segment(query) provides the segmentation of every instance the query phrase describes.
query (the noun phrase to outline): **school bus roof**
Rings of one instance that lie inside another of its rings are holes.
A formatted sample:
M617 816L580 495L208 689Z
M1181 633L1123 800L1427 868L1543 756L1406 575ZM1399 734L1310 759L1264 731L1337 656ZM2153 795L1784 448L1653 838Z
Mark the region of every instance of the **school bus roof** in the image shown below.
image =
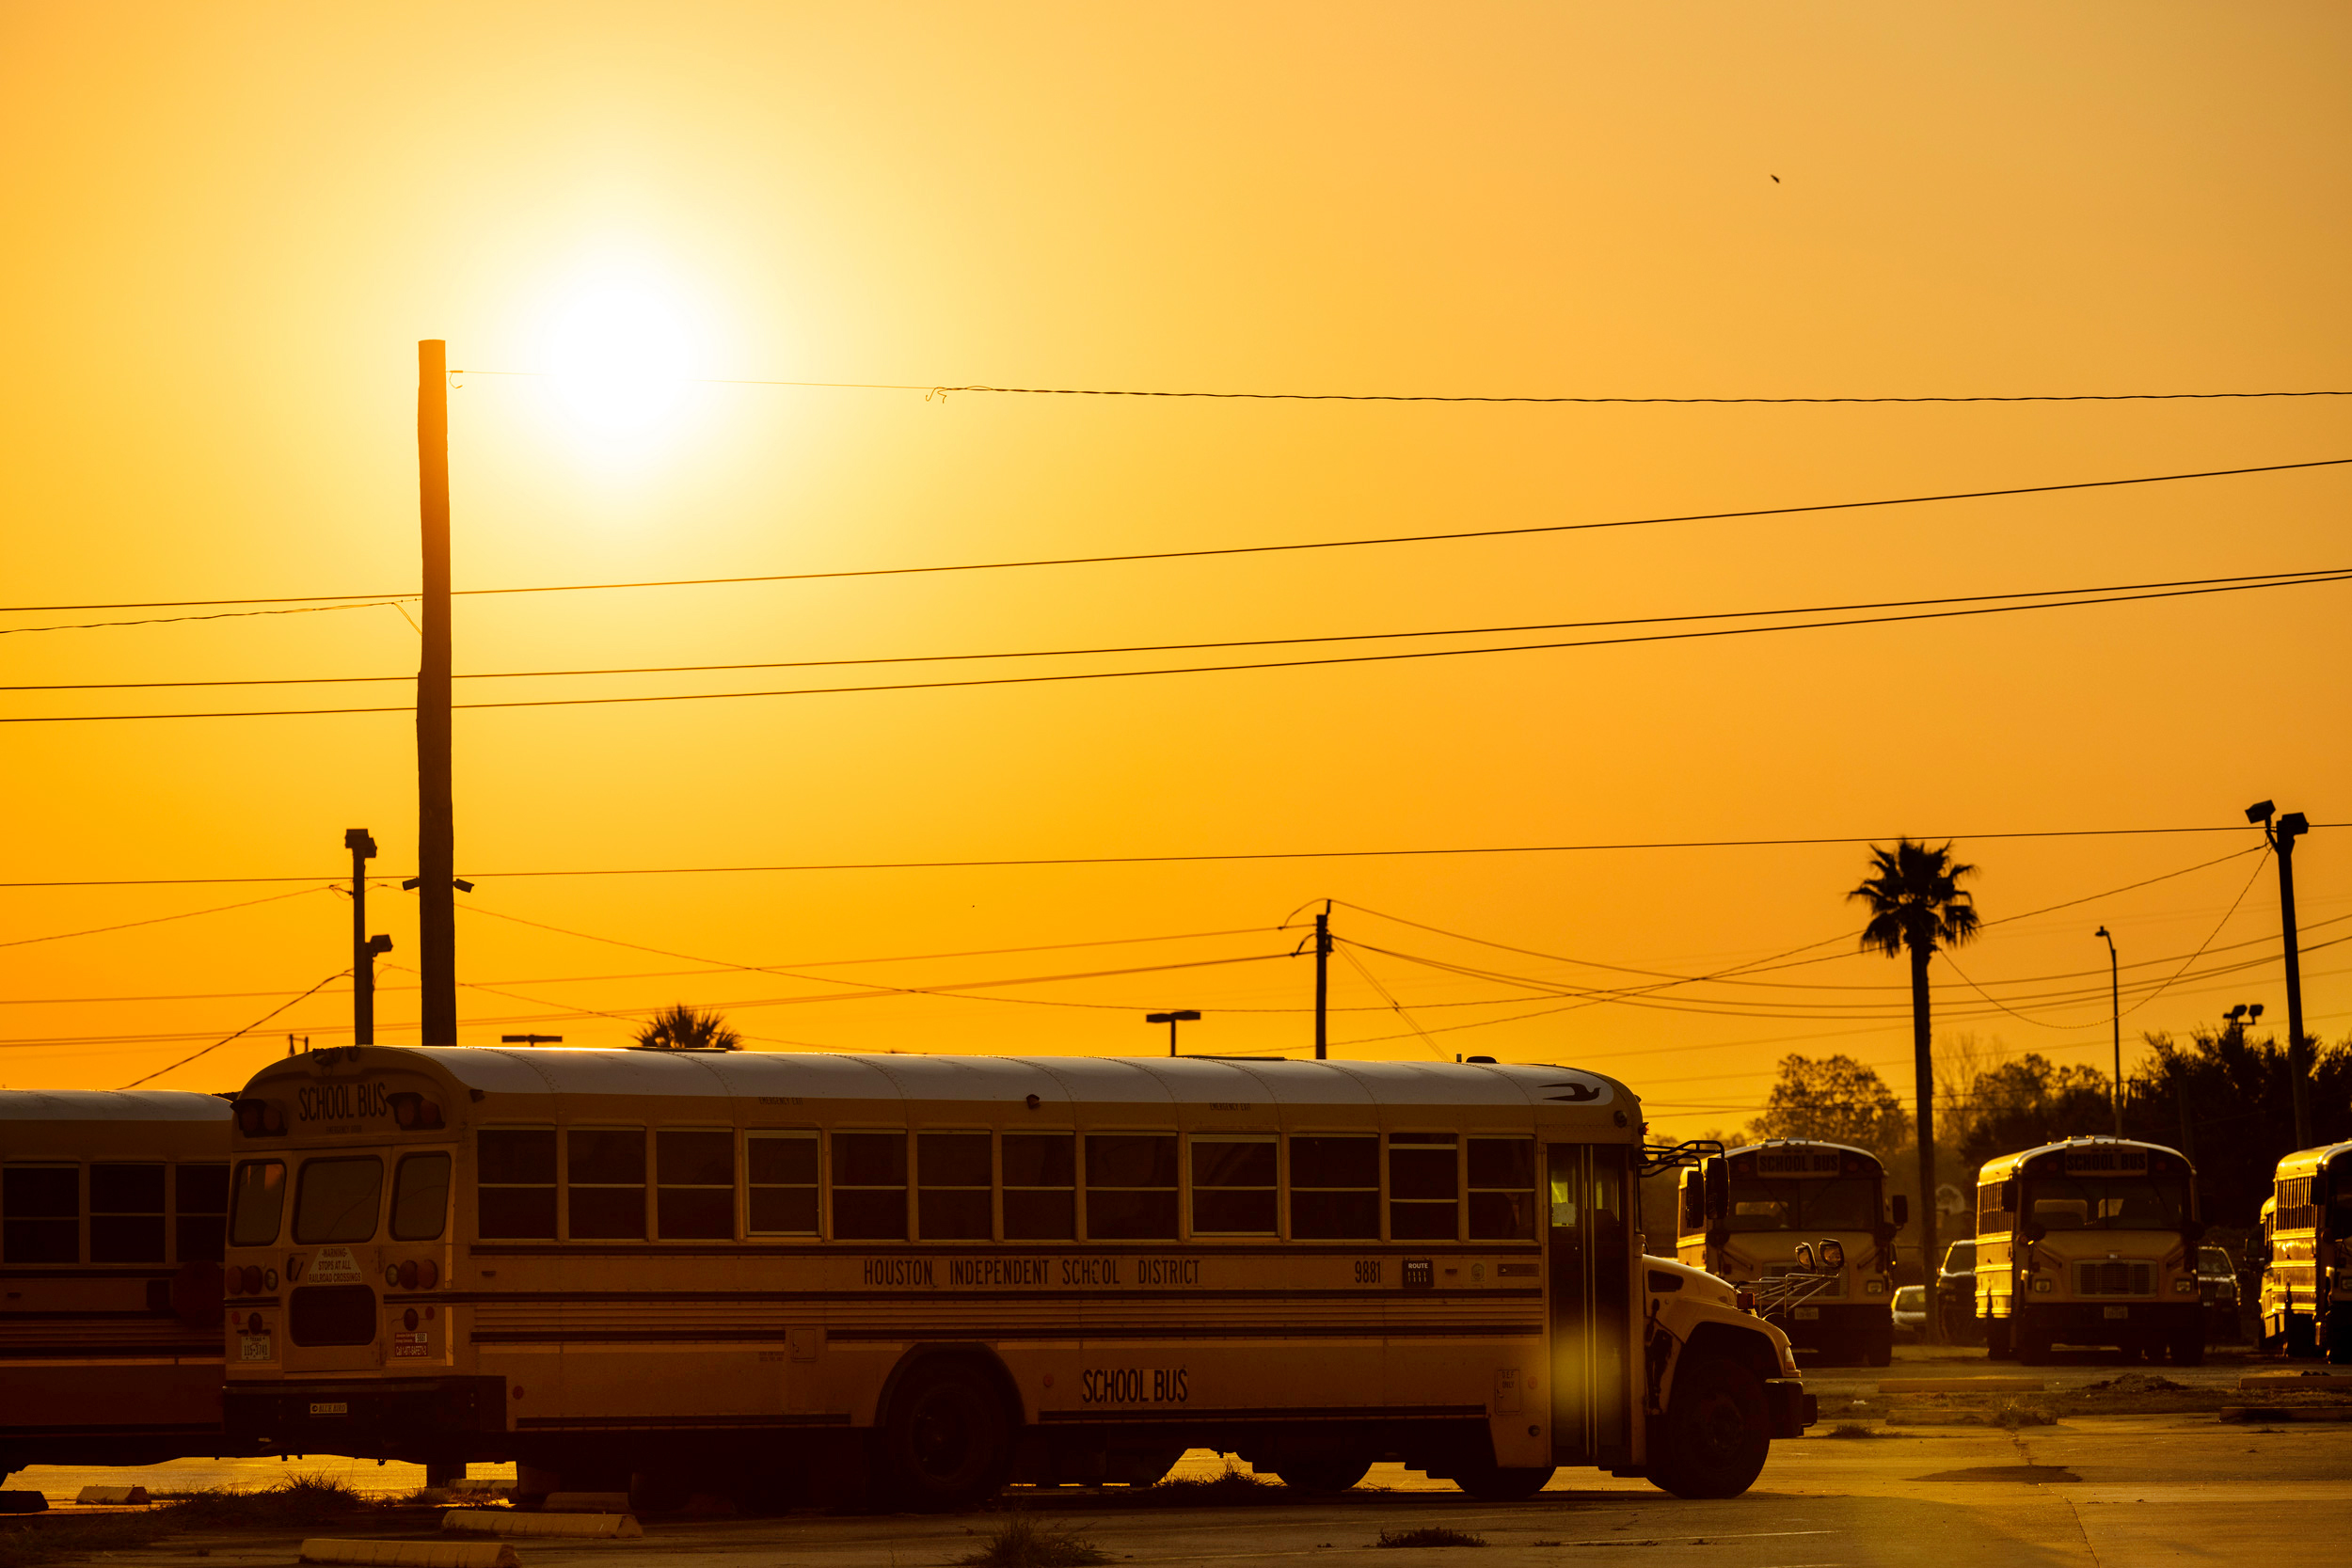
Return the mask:
M24 1122L108 1121L188 1122L227 1121L233 1116L230 1102L215 1095L185 1091L155 1090L87 1091L83 1090L0 1090L0 1120Z
M2273 1181L2314 1173L2323 1165L2333 1164L2337 1160L2352 1155L2352 1140L2327 1146L2321 1146L2291 1152L2277 1163Z
M1860 1156L1883 1168L1883 1163L1878 1156L1867 1149L1822 1140L1793 1138L1769 1138L1753 1143L1725 1148L1725 1157L1771 1148L1804 1148L1831 1149Z
M278 1060L256 1075L250 1088L260 1093L274 1080L336 1070L408 1069L445 1078L459 1087L489 1094L940 1101L1019 1101L1034 1093L1043 1101L1177 1104L1243 1101L1296 1104L1554 1106L1565 1112L1638 1110L1637 1099L1621 1084L1597 1074L1554 1066L1179 1057L991 1056L549 1048L532 1049L348 1047Z
M1989 1160L1979 1169L1977 1180L1979 1186L2006 1180L2026 1163L2037 1157L2069 1148L2136 1148L2171 1156L2191 1164L2176 1148L2140 1141L2099 1135L2089 1135L2050 1143Z

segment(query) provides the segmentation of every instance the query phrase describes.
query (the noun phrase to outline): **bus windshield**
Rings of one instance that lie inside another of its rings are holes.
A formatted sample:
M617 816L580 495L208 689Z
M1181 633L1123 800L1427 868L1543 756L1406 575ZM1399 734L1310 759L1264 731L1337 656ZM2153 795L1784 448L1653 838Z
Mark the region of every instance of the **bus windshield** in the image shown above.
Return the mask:
M1839 1177L1817 1179L1777 1178L1733 1178L1730 1186L1729 1228L1734 1231L1821 1230L1871 1230L1878 1222L1877 1180L1869 1177Z
M2106 1176L2059 1176L2035 1178L2027 1186L2026 1220L2050 1231L2086 1229L2122 1230L2163 1230L2179 1228L2187 1213L2185 1184L2179 1179L2133 1175Z

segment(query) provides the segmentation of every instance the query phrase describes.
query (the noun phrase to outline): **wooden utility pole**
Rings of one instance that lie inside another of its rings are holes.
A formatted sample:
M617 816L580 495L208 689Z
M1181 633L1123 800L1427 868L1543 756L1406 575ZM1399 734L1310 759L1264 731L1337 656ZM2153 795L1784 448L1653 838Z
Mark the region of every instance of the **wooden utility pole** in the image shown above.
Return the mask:
M421 1043L429 1047L457 1044L454 967L453 807L452 783L450 536L446 344L441 340L419 341L418 428L422 573L422 644L416 706L419 819L418 849L421 990Z
M352 905L352 974L354 1014L354 1040L358 1046L374 1044L374 997L373 960L377 952L390 949L389 938L371 938L367 932L366 901L367 862L377 854L377 846L367 829L347 829L343 840L352 856L350 895Z
M1327 901L1326 910L1315 917L1315 951L1314 1055L1317 1060L1327 1059L1327 977L1331 941L1328 927L1330 904Z
M2309 830L2307 816L2300 812L2285 814L2270 831L2278 861L2288 1027L2287 1055L2296 1148L2311 1148L2313 1140L2309 1094L2309 1069L2305 1056L2299 964L2299 946L2293 871L2293 856L2296 840Z

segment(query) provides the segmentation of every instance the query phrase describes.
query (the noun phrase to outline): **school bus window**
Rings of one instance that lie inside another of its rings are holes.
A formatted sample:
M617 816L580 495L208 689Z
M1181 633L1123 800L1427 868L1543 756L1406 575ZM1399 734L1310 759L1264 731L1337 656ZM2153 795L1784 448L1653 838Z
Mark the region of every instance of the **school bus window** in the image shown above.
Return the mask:
M657 1224L661 1239L734 1239L734 1135L731 1130L663 1129L656 1134L657 1176Z
M1291 1235L1295 1239L1336 1240L1377 1240L1379 1235L1379 1148L1377 1137L1358 1135L1296 1135L1289 1140Z
M1271 1136L1250 1138L1196 1137L1192 1143L1192 1227L1195 1233L1229 1235L1274 1235L1277 1228L1277 1145Z
M1469 1237L1473 1240L1534 1240L1534 1159L1533 1139L1470 1137L1466 1144L1469 1199Z
M265 1246L275 1244L279 1234L285 1190L285 1166L279 1160L241 1162L236 1172L230 1228L230 1243L241 1246Z
M305 1162L301 1172L295 1206L294 1239L297 1244L369 1242L376 1233L382 1184L382 1161L375 1156L310 1159Z
M749 1133L746 1146L748 1186L748 1230L754 1234L787 1235L816 1235L818 1229L818 1135L809 1132Z
M833 1236L845 1240L905 1240L908 1233L906 1196L907 1135L898 1132L835 1132L832 1139L832 1178Z
M175 1262L219 1261L223 1259L230 1189L229 1167L224 1164L189 1164L177 1165L173 1173Z
M72 1164L16 1164L0 1171L0 1258L10 1263L72 1263L80 1261L80 1169Z
M1002 1140L1004 1233L1007 1240L1072 1240L1075 1239L1075 1171L1073 1137L1064 1133L1005 1133Z
M993 1183L991 1136L988 1132L926 1132L916 1134L917 1234L924 1240L989 1240L993 1235Z
M477 1134L477 1233L486 1240L553 1240L557 1235L556 1132L548 1128L485 1130Z
M1091 1240L1172 1240L1178 1236L1178 1148L1175 1134L1089 1134L1085 1145L1087 1232Z
M446 1153L431 1152L404 1156L396 1168L389 1230L392 1240L419 1242L439 1240L445 1228L452 1162Z
M644 1129L573 1129L566 1131L566 1193L569 1209L567 1236L574 1240L645 1240L646 1143Z
M156 1164L93 1164L90 1168L90 1251L92 1262L163 1262L166 1259L166 1166Z
M1390 1233L1394 1240L1455 1240L1458 1224L1457 1137L1454 1133L1391 1133L1389 1140Z

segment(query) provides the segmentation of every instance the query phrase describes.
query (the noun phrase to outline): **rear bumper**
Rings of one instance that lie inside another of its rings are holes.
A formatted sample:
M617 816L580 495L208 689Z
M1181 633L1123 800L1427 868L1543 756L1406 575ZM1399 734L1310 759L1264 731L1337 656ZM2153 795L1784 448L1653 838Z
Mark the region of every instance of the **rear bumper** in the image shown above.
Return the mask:
M224 1425L232 1441L250 1445L250 1451L300 1454L313 1452L418 1462L501 1458L506 1448L506 1385L501 1377L449 1376L396 1380L300 1379L227 1386L223 1401Z
M1807 1427L1819 1420L1817 1397L1805 1390L1802 1381L1794 1379L1770 1379L1764 1385L1771 1435L1775 1438L1800 1437Z

